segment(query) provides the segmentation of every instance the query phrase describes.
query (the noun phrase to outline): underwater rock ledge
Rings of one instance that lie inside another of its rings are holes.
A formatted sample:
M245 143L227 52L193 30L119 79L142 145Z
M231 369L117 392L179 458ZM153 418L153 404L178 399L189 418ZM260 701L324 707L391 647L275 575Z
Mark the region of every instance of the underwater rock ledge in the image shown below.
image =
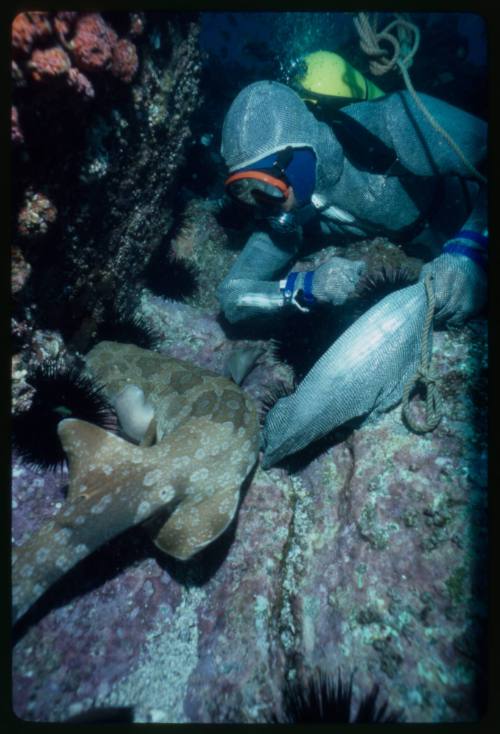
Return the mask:
M358 429L290 476L284 469L258 470L243 498L236 525L220 547L187 565L162 560L139 534L99 555L100 576L73 587L70 582L24 631L13 652L13 700L16 716L31 721L59 721L93 707L133 706L135 722L260 722L279 709L284 676L306 677L316 666L330 673L357 669L353 692L353 708L376 681L392 709L403 708L406 722L473 721L480 715L486 662L485 641L481 632L486 620L487 579L484 574L487 546L486 323L478 319L456 334L437 332L434 336L434 361L442 382L445 416L435 432L418 437L402 426L399 407ZM13 469L13 530L15 543L53 515L63 498L65 474L37 474L16 460Z

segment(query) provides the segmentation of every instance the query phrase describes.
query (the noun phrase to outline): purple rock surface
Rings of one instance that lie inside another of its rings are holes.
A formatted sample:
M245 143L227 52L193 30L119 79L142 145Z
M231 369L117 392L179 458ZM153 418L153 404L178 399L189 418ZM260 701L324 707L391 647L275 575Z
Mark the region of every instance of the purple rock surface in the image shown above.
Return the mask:
M13 651L13 705L16 716L29 721L59 721L95 706L133 706L135 722L263 722L275 711L279 716L283 681L306 677L317 666L330 673L354 674L354 706L376 681L392 709L402 708L407 722L475 721L481 713L476 691L485 685L484 631L487 620L487 545L486 324L477 320L458 333L434 333L434 365L441 379L445 415L435 432L415 436L401 422L400 407L362 425L299 468L257 470L243 494L236 524L214 546L185 565L162 556L138 529L108 544L68 577L21 631ZM143 306L169 336L163 351L221 372L226 352L233 347L209 313L150 298ZM54 513L63 500L67 474L36 473L16 459L13 470L13 539L15 544ZM258 399L258 380L282 381L280 370L266 354L261 372L250 373L248 388ZM190 320L189 338L183 336L185 318Z

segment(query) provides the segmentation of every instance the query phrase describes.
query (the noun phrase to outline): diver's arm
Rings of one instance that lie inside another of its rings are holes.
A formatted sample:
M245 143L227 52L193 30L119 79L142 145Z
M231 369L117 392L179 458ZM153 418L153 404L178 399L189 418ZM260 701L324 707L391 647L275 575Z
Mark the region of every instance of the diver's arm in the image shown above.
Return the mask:
M344 111L371 131L396 153L398 163L412 173L423 177L453 175L468 179L475 177L470 169L445 138L426 117L409 92L404 91L389 95L374 102L353 104ZM442 254L423 267L421 279L429 272L433 276L436 301L435 321L443 323L457 324L474 315L480 310L486 299L487 223L487 185L478 181L478 191L473 208L467 220L451 239L444 244ZM476 168L485 160L487 149L487 125L483 120L440 100L421 93L420 98L429 112L460 148L467 160ZM395 175L405 175L398 170L395 164L391 173Z
M397 159L396 164L387 171L387 175L403 175L405 170L422 177L457 175L466 179L474 179L474 174L441 133L426 116L408 91L403 90L369 102L355 103L344 108L345 114L353 118L395 152ZM419 98L440 127L450 136L472 166L477 168L485 161L487 153L487 123L482 119L437 98L424 94L418 94ZM482 190L478 196L472 215L477 220L482 217L481 229L487 226L485 201L486 197L486 185L478 181L478 185Z
M429 176L454 174L468 178L474 177L471 171L443 136L427 118L408 91L400 91L374 101L353 104L344 108L344 112L359 122L378 137L397 154L398 161L408 170L416 175ZM476 167L487 157L487 122L467 112L434 97L424 94L418 96L437 123L448 133L472 165Z
M258 232L251 236L241 254L220 286L218 292L222 309L227 319L232 323L257 316L270 315L289 305L305 311L316 302L330 303L341 306L354 290L365 267L364 261L354 261L339 257L331 257L314 271L305 272L287 271L290 265L296 258L299 240L299 235L288 235L284 238L291 249L280 248L265 232ZM306 305L300 305L297 299L299 291L303 292Z
M279 279L296 259L300 241L298 237L289 237L283 247L277 245L266 232L258 231L250 237L240 255L219 287L218 294L221 307L228 321L233 323L257 316L273 314L283 307L284 301Z
M443 136L424 115L409 92L404 91L387 97L383 102L385 123L390 139L390 144L396 152L399 162L412 172L422 176L441 175L457 175L467 179L475 178L473 172ZM429 112L459 147L467 161L476 168L485 162L487 151L487 123L476 116L431 96L420 94L420 98ZM444 253L462 254L477 263L475 250L479 247L484 250L484 259L486 259L486 245L483 249L475 240L474 233L481 234L487 227L487 184L478 180L479 190L469 217L452 239L442 248ZM459 244L464 246L461 253Z

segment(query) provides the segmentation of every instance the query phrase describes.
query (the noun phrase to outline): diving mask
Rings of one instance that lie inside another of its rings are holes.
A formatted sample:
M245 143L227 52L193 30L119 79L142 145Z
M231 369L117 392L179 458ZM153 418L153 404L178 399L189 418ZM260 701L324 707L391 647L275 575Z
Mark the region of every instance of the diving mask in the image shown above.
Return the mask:
M228 193L234 198L247 204L252 205L276 206L280 205L286 201L290 192L290 187L287 182L270 174L263 171L255 170L247 170L237 172L229 176L225 183Z

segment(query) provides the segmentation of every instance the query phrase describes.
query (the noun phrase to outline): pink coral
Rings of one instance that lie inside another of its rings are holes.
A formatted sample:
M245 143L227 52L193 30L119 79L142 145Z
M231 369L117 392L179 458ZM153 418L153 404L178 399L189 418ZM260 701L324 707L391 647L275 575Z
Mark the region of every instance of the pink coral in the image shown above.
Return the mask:
M48 230L50 224L54 222L57 216L57 209L49 199L44 194L28 191L26 194L26 201L18 216L18 230L21 235L25 237L35 237L45 234Z
M69 68L68 77L68 85L75 89L77 93L82 95L84 98L91 99L95 97L95 91L93 86L89 79L75 67Z
M60 11L56 13L53 21L56 32L61 42L66 46L66 37L70 32L75 22L79 12L73 11Z
M84 71L96 71L108 68L111 62L113 47L117 39L117 35L106 23L99 13L91 13L83 15L77 22L74 39L69 43L77 66Z
M93 83L88 77L89 73L104 71L126 83L132 80L138 69L138 53L134 42L124 38L119 40L116 32L98 12L57 11L53 12L29 12L19 13L12 22L12 44L14 57L11 61L11 75L14 89L25 87L31 82L55 82L59 91L62 81L85 100L93 99L96 95ZM144 31L144 13L130 13L130 35L139 35ZM12 112L12 140L16 143L23 142L23 135L20 129L16 110Z
M12 105L11 110L11 141L16 144L20 144L24 142L24 136L19 123L18 111L16 107Z
M64 75L69 71L71 64L69 57L61 47L56 46L48 49L35 49L32 54L30 60L27 65L31 72L32 78L36 81L45 81L52 78Z
M12 23L12 46L15 52L29 54L34 43L41 39L47 38L52 33L52 29L47 12L25 12L17 14Z
M31 266L25 259L21 251L18 247L14 246L11 250L11 276L12 294L15 296L22 290L31 272Z
M23 72L21 68L17 62L13 58L11 61L11 76L12 82L14 87L22 87L26 86L26 83Z
M138 68L138 57L136 48L134 43L126 39L120 39L113 48L111 70L112 74L127 83L130 83Z
M131 36L137 36L141 35L144 31L145 26L145 22L144 13L140 12L134 12L130 14L130 30L129 32Z

